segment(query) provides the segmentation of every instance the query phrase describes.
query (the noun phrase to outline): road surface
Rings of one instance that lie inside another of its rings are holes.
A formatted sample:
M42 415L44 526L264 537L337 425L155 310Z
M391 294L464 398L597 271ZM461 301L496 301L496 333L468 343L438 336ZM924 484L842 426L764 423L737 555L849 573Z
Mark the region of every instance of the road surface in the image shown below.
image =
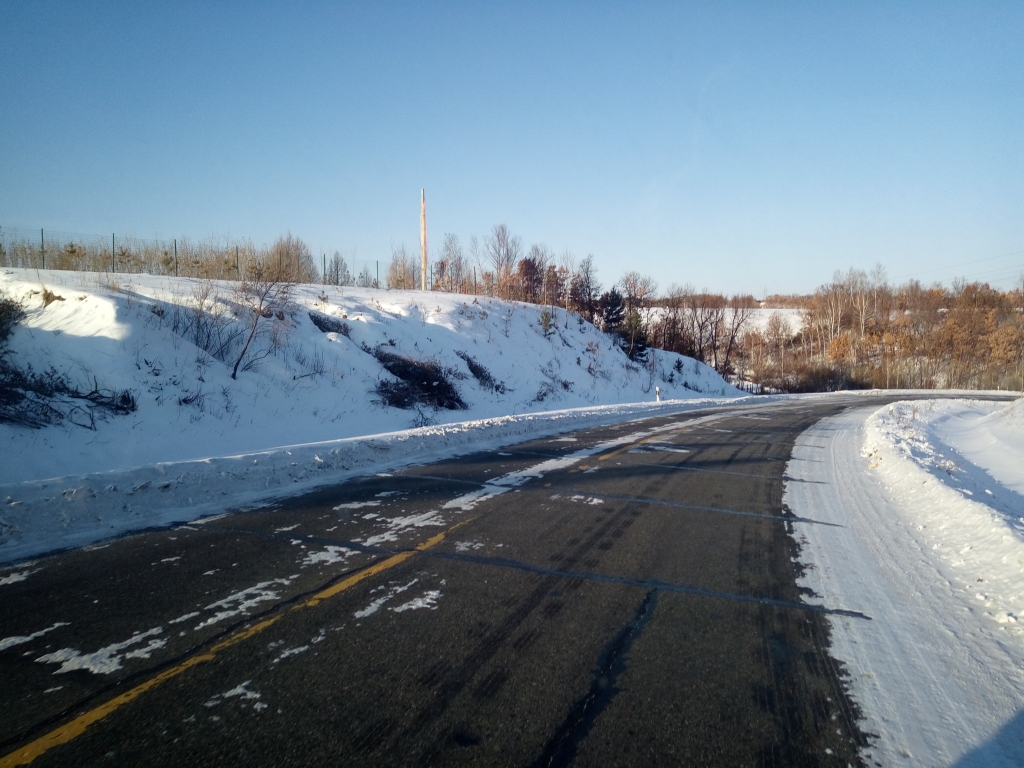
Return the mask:
M784 470L796 437L810 424L847 406L839 401L781 404L646 419L549 438L352 482L264 508L135 535L0 570L0 768L12 765L471 765L548 766L673 765L856 765L864 737L829 649L828 610L870 622L859 606L810 606L801 601L794 531L820 521L795 518L781 507Z

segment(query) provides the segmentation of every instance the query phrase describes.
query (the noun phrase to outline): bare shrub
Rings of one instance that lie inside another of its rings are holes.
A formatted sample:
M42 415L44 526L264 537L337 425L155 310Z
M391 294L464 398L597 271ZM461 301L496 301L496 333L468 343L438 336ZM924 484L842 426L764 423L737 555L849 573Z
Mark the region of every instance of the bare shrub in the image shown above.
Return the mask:
M14 328L25 317L25 311L23 305L18 301L5 295L1 290L0 292L0 357L3 354L2 345L6 342Z
M228 362L244 330L231 314L229 305L220 299L214 284L210 281L203 281L194 288L192 294L184 305L175 304L170 312L170 323L172 331L181 336L214 358L222 362ZM160 312L153 311L158 316L162 316ZM166 315L166 310L160 310Z
M95 430L97 417L107 414L126 415L137 410L137 398L131 390L113 390L100 387L94 378L92 390L84 391L70 382L68 378L51 367L43 373L36 373L29 364L24 370L16 368L4 357L0 357L0 422L38 429L47 425L69 423Z
M136 396L129 390L113 390L101 388L95 378L91 390L85 391L74 385L67 377L52 367L41 373L36 373L29 364L22 370L10 361L7 343L14 328L25 316L23 304L0 293L0 422L34 428L68 422L95 430L96 417L106 414L128 414L137 409Z
M485 367L464 351L456 351L456 355L465 361L470 372L482 387L498 394L503 394L508 391L504 382L496 381L486 367Z
M308 245L301 239L288 232L285 236L279 237L271 247L269 256L254 266L271 275L276 282L293 283L313 283L319 279L319 271ZM250 265L249 272L254 268Z
M252 366L260 357L264 357L280 344L279 328L271 327L271 346L261 354L252 355L248 361L246 356L254 339L258 337L258 331L267 326L260 321L276 317L283 321L285 307L290 295L290 285L280 281L272 265L264 261L256 261L250 266L248 275L238 291L238 300L248 314L248 334L234 365L231 377L235 379L240 366L246 361L245 370Z
M397 381L380 380L375 389L381 403L388 406L409 409L423 404L437 409L462 410L468 408L451 379L453 371L444 368L435 360L419 361L387 351L382 345L369 351Z
M42 288L42 302L44 308L56 301L65 301L64 297L58 295L52 292L44 286Z
M318 377L323 375L326 371L326 365L323 353L320 349L314 347L311 353L307 355L303 347L300 344L295 350L293 357L295 361L303 372L292 376L293 380L297 380L309 377Z
M350 337L350 328L349 324L341 320L319 312L313 311L309 311L309 318L318 329L324 333L338 333L346 337Z

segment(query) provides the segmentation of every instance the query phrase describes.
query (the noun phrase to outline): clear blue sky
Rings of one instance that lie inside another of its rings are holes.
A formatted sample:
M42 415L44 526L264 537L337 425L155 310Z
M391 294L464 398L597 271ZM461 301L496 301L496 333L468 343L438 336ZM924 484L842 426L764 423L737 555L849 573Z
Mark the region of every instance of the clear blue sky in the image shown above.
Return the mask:
M426 187L431 247L437 250L444 232L482 236L500 221L529 243L594 256L605 285L630 268L653 275L663 287L674 281L726 292L808 292L840 269L884 264L892 280L984 279L1008 288L1024 270L1024 4L963 2L597 3L323 3L57 3L4 1L0 13L0 225L167 237L245 236L264 243L289 230L318 250L338 248L361 259L387 259L393 242L418 250L419 189Z

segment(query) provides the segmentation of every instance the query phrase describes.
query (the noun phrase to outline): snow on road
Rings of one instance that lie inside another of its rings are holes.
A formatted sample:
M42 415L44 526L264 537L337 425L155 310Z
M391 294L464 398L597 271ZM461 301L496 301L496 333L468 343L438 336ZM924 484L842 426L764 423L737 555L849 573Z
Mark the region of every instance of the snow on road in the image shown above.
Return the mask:
M801 584L815 594L808 600L865 612L872 620L832 617L833 655L847 666L853 699L860 705L871 744L863 752L868 763L889 766L1018 766L1024 764L1024 636L1016 617L1024 614L1024 500L1019 493L1024 474L1024 405L957 400L898 403L876 411L858 409L824 420L801 436L788 467L784 501L797 516L812 516L836 526L805 526L801 532L805 571Z

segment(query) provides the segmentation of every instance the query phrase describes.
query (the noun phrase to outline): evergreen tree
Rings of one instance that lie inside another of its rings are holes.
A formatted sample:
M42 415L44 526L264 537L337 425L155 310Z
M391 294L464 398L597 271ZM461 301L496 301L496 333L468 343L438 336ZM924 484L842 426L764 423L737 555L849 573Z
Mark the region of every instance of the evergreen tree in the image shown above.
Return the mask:
M624 317L624 303L621 295L614 286L610 291L603 294L599 300L599 310L602 320L602 328L606 333L613 334L618 333L622 325Z
M645 362L647 358L647 351L649 346L648 331L638 310L632 310L628 314L619 331L623 348L630 360L637 362Z

